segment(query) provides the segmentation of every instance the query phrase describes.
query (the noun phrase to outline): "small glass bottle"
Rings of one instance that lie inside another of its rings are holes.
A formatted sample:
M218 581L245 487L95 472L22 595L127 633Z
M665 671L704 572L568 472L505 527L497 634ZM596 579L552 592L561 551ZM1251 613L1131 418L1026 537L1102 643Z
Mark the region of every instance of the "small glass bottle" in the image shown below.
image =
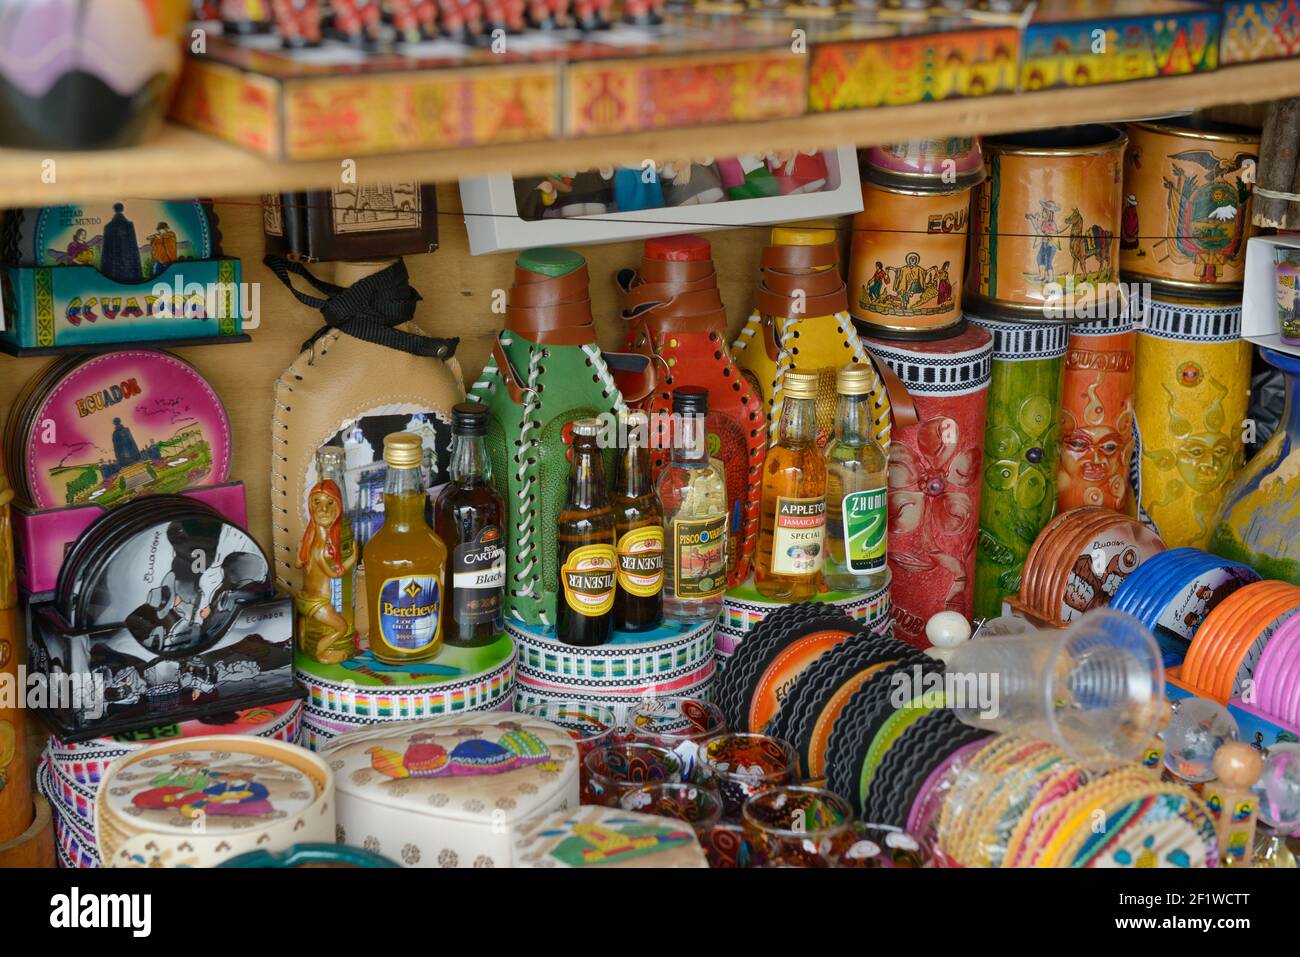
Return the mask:
M384 523L365 545L363 555L370 615L370 650L378 660L393 664L426 661L436 656L442 645L441 612L447 553L444 543L426 522L424 511L427 498L421 473L423 456L420 436L404 432L387 435L384 442L385 479L384 492Z
M443 487L436 501L436 531L449 551L450 564L441 616L443 640L447 645L474 647L493 643L504 629L503 607L506 557L504 532L505 510L503 500L491 483L491 468L484 440L489 414L485 405L466 401L452 407L453 437L449 467L450 479Z
M882 586L887 576L888 458L875 439L870 391L874 373L864 364L852 364L837 371L838 403L833 437L824 450L827 469L827 534L829 553L822 573L827 588L835 591L857 593L874 591Z
M300 547L298 564L303 570L303 586L297 597L299 647L311 657L324 663L336 663L355 656L355 569L358 556L350 518L350 501L345 476L345 451L339 446L325 445L316 454L317 481L309 493L309 528Z
M727 579L727 509L725 477L720 465L708 456L705 421L708 408L708 391L702 387L682 386L673 391L673 415L672 460L660 475L657 488L665 520L665 549L664 618L685 627L714 620L720 612Z
M782 410L777 441L768 451L763 470L759 539L756 552L755 587L763 597L776 601L789 602L811 599L819 592L825 555L826 495L826 462L817 446L816 407L818 375L791 371L782 380Z
M557 537L560 589L557 598L556 636L560 642L578 646L595 646L605 644L612 635L616 579L615 520L610 505L602 454L597 442L600 426L597 419L577 420L573 425L572 460L566 503L559 516Z
M664 538L663 509L651 479L651 451L649 447L649 416L636 410L625 417L626 440L619 461L612 503L616 526L617 588L614 610L614 626L616 630L635 632L652 630L661 624L663 616Z

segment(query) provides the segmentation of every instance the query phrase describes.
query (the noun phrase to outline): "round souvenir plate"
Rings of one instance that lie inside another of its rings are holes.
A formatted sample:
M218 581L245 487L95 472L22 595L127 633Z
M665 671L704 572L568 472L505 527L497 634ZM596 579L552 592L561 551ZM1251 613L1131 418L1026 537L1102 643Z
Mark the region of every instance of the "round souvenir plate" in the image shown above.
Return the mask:
M121 350L80 359L42 393L33 393L22 432L14 436L23 457L25 486L33 505L44 508L91 503L110 507L145 493L165 492L226 481L230 474L232 442L229 419L219 396L199 373L178 357L154 350Z
M31 432L33 407L39 404L32 397L44 396L51 384L77 363L77 357L69 356L53 360L25 383L12 405L10 414L6 421L3 439L3 450L7 472L18 496L28 503L33 499L26 483L26 470L23 466L22 448Z

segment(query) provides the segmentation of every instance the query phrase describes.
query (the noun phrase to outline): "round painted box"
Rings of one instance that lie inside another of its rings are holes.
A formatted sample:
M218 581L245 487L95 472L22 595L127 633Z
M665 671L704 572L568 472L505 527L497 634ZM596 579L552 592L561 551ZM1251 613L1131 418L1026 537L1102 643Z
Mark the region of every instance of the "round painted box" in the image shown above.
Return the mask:
M887 187L864 180L862 186L863 212L854 216L848 283L849 311L863 325L859 330L868 334L922 334L950 328L960 322L970 186L938 192L913 188Z
M715 623L707 622L685 630L669 624L650 632L634 633L615 632L612 642L597 647L581 647L562 644L539 628L508 620L507 629L519 648L516 668L515 707L519 710L547 701L573 701L602 705L614 711L620 723L626 722L628 710L646 697L685 696L706 699L715 673Z
M1028 320L1043 319L1062 298L1078 291L1083 284L1110 284L1119 279L1118 233L1120 222L1122 187L1122 159L1127 138L1120 128L1103 125L1085 125L986 138L983 143L988 178L975 188L970 225L972 239L965 293L967 307L981 315Z
M730 657L740 646L751 631L772 612L784 606L761 598L751 580L727 591L714 634L718 667L723 668ZM811 599L832 606L834 610L842 611L872 630L883 633L888 629L891 617L890 581L888 571L884 584L874 591L854 595L838 592L823 592Z
M1250 206L1261 131L1239 126L1180 118L1127 125L1129 141L1124 168L1124 205L1121 220L1120 264L1126 278L1147 280L1173 291L1191 292L1240 287L1243 281L1246 243L1250 230Z
M984 447L985 458L980 501L980 518L976 558L974 614L979 619L999 616L1004 598L1019 591L1022 568L1034 539L1056 511L1056 473L1060 449L1061 389L1069 331L1067 324L1021 323L972 317L971 321L994 337Z
M691 825L676 819L593 805L588 805L532 819L514 830L514 866L533 868L583 868L587 867L630 868L705 868L709 864Z
M335 739L320 755L334 774L338 789L338 839L386 856L408 867L508 867L512 859L512 832L519 823L535 816L579 806L579 765L577 744L563 728L528 715L484 712L374 727Z
M108 867L206 867L255 849L282 850L304 841L331 841L335 835L334 779L324 761L305 749L279 742L228 734L151 745L115 761L104 776L96 797L96 835L101 861Z
M978 137L949 137L945 138L911 140L900 143L869 147L859 151L859 161L864 178L881 185L915 189L955 187L965 189L980 183L987 176Z
M1061 450L1057 475L1057 509L1061 512L1084 506L1096 506L1133 515L1135 504L1129 471L1134 444L1135 334L1132 318L1112 318L1072 324L1063 377L1061 405Z
M938 611L953 610L970 619L973 608L976 547L988 392L991 370L992 336L976 325L968 325L943 340L913 341L863 340L873 354L890 366L913 396L918 422L895 430L889 453L889 557L894 636L926 648L925 623Z
M1134 398L1140 462L1137 490L1141 518L1149 519L1169 546L1208 547L1225 493L1245 461L1244 436L1251 381L1253 346L1241 338L1242 304L1155 294L1136 303L1135 315L1143 317L1136 335L1136 366L1142 372Z

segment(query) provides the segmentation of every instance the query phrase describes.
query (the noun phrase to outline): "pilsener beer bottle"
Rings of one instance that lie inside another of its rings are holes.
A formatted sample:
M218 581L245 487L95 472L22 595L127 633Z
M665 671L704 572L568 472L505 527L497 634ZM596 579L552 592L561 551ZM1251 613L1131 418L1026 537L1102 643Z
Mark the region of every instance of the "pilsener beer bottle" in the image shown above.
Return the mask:
M612 503L616 528L617 586L614 609L614 627L619 630L636 632L654 629L662 622L663 613L664 547L663 509L650 478L651 452L649 446L649 416L637 410L628 414L625 420L626 439L619 460Z
M557 542L560 592L557 603L557 639L564 643L581 646L595 646L608 642L612 631L616 581L615 520L610 505L601 452L597 445L598 423L594 418L574 422L568 497L559 516Z

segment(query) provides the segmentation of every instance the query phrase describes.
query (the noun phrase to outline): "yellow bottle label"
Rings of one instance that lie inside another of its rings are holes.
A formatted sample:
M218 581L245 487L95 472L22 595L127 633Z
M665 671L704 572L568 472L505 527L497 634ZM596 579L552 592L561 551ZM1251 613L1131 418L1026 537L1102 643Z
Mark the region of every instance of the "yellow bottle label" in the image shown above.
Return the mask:
M569 553L560 571L566 603L573 612L589 617L598 617L608 613L612 609L615 595L616 555L614 547L609 544L584 545Z
M631 530L622 536L617 547L618 568L617 585L629 594L639 597L651 597L662 591L664 570L664 534L662 526L652 525Z
M699 520L673 520L674 574L674 597L680 599L700 599L715 596L726 589L727 549L727 521L725 513L710 518Z

